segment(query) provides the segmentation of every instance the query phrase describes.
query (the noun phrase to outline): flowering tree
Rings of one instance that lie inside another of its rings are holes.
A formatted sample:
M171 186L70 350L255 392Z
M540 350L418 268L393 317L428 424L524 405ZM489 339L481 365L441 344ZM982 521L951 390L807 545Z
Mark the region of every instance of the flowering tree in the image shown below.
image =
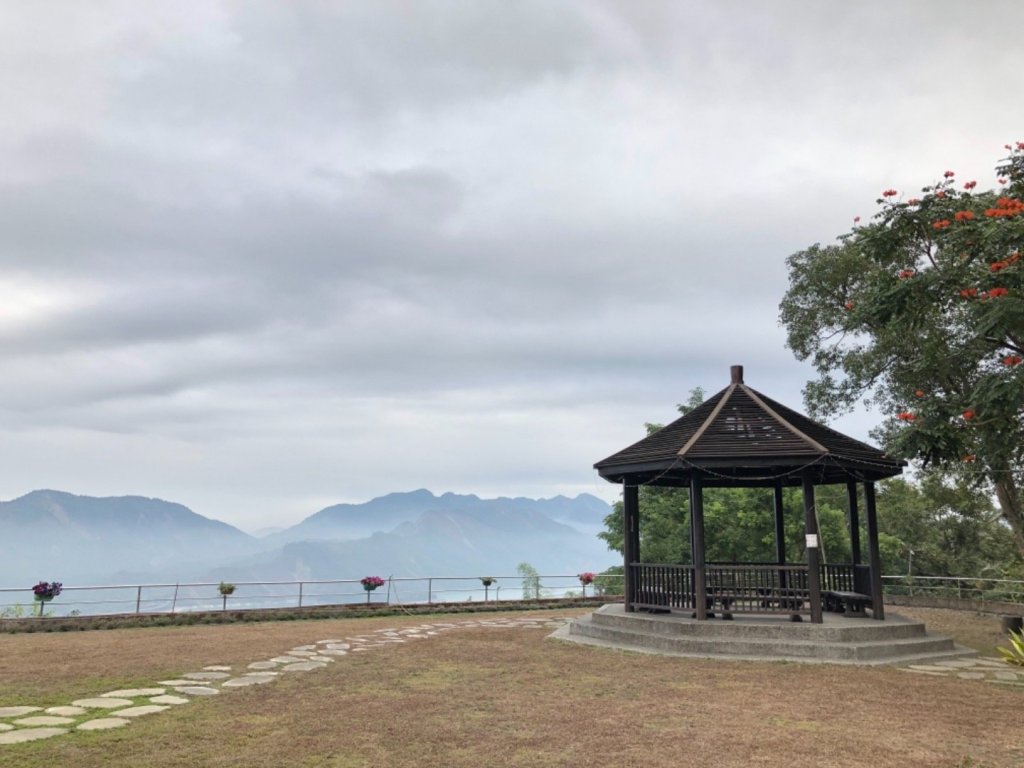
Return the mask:
M788 258L790 286L780 306L789 346L800 360L811 359L819 376L804 389L808 408L824 418L849 409L863 396L891 415L875 434L891 452L948 472L972 478L978 486L995 492L1002 516L1013 530L1018 548L1024 554L1024 509L1020 490L1024 477L1024 243L1024 142L1006 146L1009 154L996 168L998 188L979 192L975 180L959 181L951 170L916 197L905 198L896 189L886 189L877 201L880 209L868 224L855 219L852 231L839 237L839 245L813 246Z

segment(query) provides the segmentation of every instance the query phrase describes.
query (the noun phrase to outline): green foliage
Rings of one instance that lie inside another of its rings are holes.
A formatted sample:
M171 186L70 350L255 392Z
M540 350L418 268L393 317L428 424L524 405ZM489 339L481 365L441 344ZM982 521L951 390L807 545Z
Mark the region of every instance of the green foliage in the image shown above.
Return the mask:
M595 579L594 584L596 594L601 595L620 595L624 594L624 566L613 566L598 574Z
M233 594L236 589L236 585L222 581L219 583L218 588L219 593L223 596L228 596Z
M522 578L522 598L525 600L541 598L541 591L542 587L539 574L535 568L527 562L522 562L517 567L517 572Z
M975 182L957 183L951 171L941 181L923 188L920 199L903 199L892 189L877 200L881 208L872 221L840 237L838 245L815 245L788 258L790 285L780 307L789 345L799 359L812 361L819 377L804 390L811 413L822 418L850 409L865 397L890 415L875 433L889 451L969 480L977 489L996 493L1003 517L1015 533L1018 549L1024 553L1024 511L1019 490L1024 474L1024 203L1024 143L1018 143L996 169L1006 186L998 191L974 192Z
M1024 631L1016 632L1011 630L1009 633L1010 648L1000 646L996 649L1007 663L1024 667Z
M923 473L916 482L895 478L878 484L878 506L881 556L884 572L888 574L907 573L941 576L973 575L995 579L1014 579L1024 577L1024 562L1015 547L1012 533L996 511L990 498L974 489L970 481L962 477L944 475L936 471Z

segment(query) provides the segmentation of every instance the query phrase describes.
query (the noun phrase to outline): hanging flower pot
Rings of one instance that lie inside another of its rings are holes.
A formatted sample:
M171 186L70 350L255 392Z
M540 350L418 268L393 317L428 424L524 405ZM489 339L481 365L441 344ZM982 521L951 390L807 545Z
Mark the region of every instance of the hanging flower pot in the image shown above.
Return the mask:
M367 604L370 605L371 593L376 589L385 584L385 580L383 578L376 576L367 576L360 580L360 582L367 594Z
M62 589L62 582L49 582L41 581L33 587L34 598L39 604L39 617L42 617L45 604L53 599L61 593Z
M494 584L496 580L494 577L486 576L484 577L480 577L480 580L485 590L485 602L489 601L488 600L489 594L489 587Z
M577 575L582 587L583 598L586 598L586 587L594 582L595 574L591 572L584 572Z

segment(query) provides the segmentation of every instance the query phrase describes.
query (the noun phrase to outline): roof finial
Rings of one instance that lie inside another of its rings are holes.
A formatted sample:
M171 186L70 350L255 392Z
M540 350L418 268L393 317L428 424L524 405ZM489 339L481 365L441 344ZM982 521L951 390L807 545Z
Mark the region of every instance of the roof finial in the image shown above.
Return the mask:
M743 384L743 365L734 365L730 367L731 381L732 384Z

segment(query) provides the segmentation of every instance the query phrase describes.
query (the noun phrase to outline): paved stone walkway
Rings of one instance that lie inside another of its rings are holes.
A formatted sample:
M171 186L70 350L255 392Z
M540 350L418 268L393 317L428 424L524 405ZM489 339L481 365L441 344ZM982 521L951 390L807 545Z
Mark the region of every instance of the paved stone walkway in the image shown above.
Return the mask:
M157 681L153 687L111 690L94 697L78 699L67 704L45 708L37 706L0 706L0 745L22 743L80 731L104 730L128 726L133 719L169 710L173 707L187 704L196 698L215 695L235 689L272 683L282 676L314 671L341 660L348 655L437 636L453 630L471 628L559 628L565 620L527 617L478 619L428 623L412 626L379 629L364 634L321 640L294 648L270 659L255 661L241 668L224 665L212 665L180 675L177 679Z
M981 681L997 684L1024 687L1024 667L1016 667L998 658L986 657L946 660L925 664L913 664L901 668L903 671L925 675Z

